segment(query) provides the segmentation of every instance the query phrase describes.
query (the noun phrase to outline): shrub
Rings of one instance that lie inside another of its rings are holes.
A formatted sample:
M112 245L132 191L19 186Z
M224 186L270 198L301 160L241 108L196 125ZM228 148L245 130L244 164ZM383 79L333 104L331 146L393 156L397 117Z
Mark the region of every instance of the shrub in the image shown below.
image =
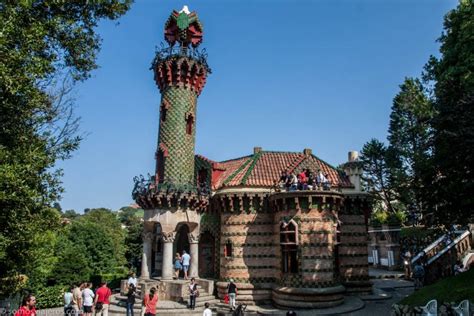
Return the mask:
M45 287L41 287L34 290L33 293L35 295L37 303L36 304L36 308L39 309L59 307L63 306L63 296L68 286L57 285L55 286Z
M373 213L370 220L370 224L373 226L379 226L383 224L386 224L389 216L388 212L384 211L378 211Z

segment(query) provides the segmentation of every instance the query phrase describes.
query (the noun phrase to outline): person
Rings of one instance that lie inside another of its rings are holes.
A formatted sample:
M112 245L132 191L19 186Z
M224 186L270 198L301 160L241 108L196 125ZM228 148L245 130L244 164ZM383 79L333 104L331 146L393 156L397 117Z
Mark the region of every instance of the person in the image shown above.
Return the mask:
M72 300L72 315L78 316L79 314L79 312L82 308L82 292L80 288L80 284L78 283L76 283L74 288L72 292L73 295Z
M36 311L35 307L36 303L36 298L32 294L28 294L23 298L21 306L18 310L14 315L15 316L36 316Z
M181 263L182 259L179 253L180 252L177 252L175 258L174 264L175 274L175 279L179 279L179 274L183 267Z
M95 304L95 315L109 316L108 315L108 311L110 302L109 299L112 293L111 292L110 288L107 287L107 282L103 281L102 280L100 287L97 289L95 299L94 306Z
M403 255L403 259L405 275L405 278L408 279L411 277L411 261L412 257L411 252L407 249Z
M322 183L324 191L325 190L330 190L331 184L329 180L329 176L327 172L325 175L324 173L324 177Z
M229 305L231 310L234 310L236 307L236 303L237 287L235 283L234 284L233 279L230 279L230 281L227 287L227 293L229 297Z
M155 316L156 314L156 308L158 301L158 294L155 288L153 286L149 291L148 295L145 295L144 298L143 302L143 306L145 309L145 316Z
M137 281L136 274L133 272L132 271L129 275L129 279L127 281L127 286L130 286L132 283L136 289L137 285Z
M129 316L134 316L134 312L133 309L135 302L136 287L135 287L133 283L129 285L127 294L126 309L126 315Z
M74 287L72 286L69 288L68 288L63 297L64 301L64 314L68 316L72 314L73 309L72 306L72 302L73 296L72 291Z
M182 258L182 265L184 273L184 279L188 280L188 272L190 264L191 257L190 256L184 249L182 252L183 253Z
M92 316L93 300L95 295L91 289L92 284L90 283L86 283L85 286L84 290L82 292L82 296L83 306L84 316Z
M203 312L202 316L212 316L212 312L209 306L210 306L208 302L206 302L204 306L205 306L205 308Z
M300 190L306 190L307 188L307 180L306 171L304 168L300 174L298 174L298 177L299 182L298 189Z
M313 173L307 169L308 171L307 180L307 184L308 190L313 190L315 185L313 184L315 184L314 177Z
M284 171L282 171L278 184L279 189L281 190L285 189L288 190L287 184L288 180L288 173L285 169Z
M415 265L413 269L413 277L415 282L414 283L415 290L416 290L420 289L423 285L424 275L425 277L425 272L424 268L422 264L419 260Z
M289 177L289 191L293 191L297 190L298 186L298 181L297 176L293 173L291 173Z
M195 278L191 278L191 281L188 287L190 295L190 299L189 308L193 310L195 309L196 298L198 295L198 290L197 285L195 282Z

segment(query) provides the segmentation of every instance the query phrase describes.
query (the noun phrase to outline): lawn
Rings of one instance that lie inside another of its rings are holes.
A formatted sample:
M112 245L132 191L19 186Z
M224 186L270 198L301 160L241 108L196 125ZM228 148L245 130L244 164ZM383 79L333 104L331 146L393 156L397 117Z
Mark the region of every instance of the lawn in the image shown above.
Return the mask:
M403 299L399 304L414 306L421 306L426 304L429 300L436 299L439 304L445 302L454 302L458 303L465 299L469 299L472 303L474 300L474 269L461 274L441 280L431 285L425 287L415 292L411 295Z

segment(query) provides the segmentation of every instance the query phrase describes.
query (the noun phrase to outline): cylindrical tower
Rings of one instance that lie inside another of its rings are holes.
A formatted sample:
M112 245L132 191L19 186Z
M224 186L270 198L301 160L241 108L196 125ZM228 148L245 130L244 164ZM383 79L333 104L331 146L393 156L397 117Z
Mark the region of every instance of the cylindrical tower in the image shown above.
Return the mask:
M135 186L132 194L134 199L144 210L144 240L141 278L146 279L161 271L161 278L164 280L173 278L173 253L187 251L191 256L191 263L188 276L198 277L198 249L201 213L206 209L209 199L209 191L196 183L194 165L196 108L197 100L205 84L207 74L210 73L205 54L197 49L202 40L202 26L195 12L190 12L186 6L180 11L173 11L166 23L164 34L168 47L162 47L157 51L151 67L154 73L154 79L161 93L159 129L156 157L156 174L147 179L142 176L135 178ZM152 249L161 254L161 263L154 258Z
M197 98L203 89L209 69L204 55L195 50L202 41L202 26L195 12L191 12L185 7L180 12L174 11L165 24L165 39L171 47L162 50L157 53L152 66L156 83L162 94L160 106L160 117L158 142L156 154L156 182L161 183L166 183L177 186L194 185L194 161L196 112Z

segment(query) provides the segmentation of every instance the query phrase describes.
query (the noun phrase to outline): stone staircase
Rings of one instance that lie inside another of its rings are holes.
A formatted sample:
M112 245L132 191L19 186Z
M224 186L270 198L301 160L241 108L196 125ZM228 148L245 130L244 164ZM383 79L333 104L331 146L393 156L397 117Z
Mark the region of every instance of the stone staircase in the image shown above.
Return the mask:
M163 300L159 300L157 306L157 315L164 316L175 316L180 314L185 315L202 315L205 302L209 303L212 310L216 312L216 306L220 301L211 294L198 285L198 289L200 294L196 299L196 305L195 310L191 310L187 307L189 303L189 296L180 298L179 301ZM126 315L126 296L120 294L116 294L111 297L111 303L109 309L109 315L113 316L117 315ZM138 293L134 306L134 315L140 316L142 301Z

